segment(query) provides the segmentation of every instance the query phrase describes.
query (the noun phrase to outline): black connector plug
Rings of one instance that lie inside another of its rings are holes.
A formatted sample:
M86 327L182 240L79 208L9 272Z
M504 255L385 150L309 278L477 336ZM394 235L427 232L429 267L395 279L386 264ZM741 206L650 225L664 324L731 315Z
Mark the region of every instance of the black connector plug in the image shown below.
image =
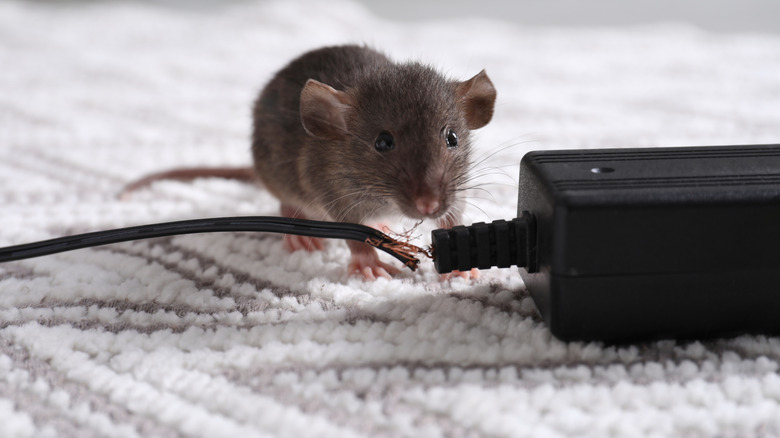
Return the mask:
M487 224L483 222L475 223L469 226L457 226L450 229L437 229L432 232L432 241L434 264L437 271L442 274L455 270L467 271L473 268L486 269L494 266L502 268L514 266L524 267L530 272L536 272L536 232L534 216L525 210L521 216L510 221L497 220Z

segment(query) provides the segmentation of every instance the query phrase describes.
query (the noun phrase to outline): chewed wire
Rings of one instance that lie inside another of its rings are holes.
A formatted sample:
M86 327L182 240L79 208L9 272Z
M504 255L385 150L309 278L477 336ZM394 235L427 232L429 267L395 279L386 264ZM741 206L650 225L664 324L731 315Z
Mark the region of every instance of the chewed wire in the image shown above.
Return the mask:
M26 259L79 249L141 239L187 234L217 232L266 232L290 234L312 237L347 239L366 243L393 256L413 271L417 269L420 261L415 255L420 254L430 257L430 251L393 238L373 228L357 224L264 216L248 216L246 217L226 217L188 220L137 226L68 236L42 241L0 248L0 262L5 262Z

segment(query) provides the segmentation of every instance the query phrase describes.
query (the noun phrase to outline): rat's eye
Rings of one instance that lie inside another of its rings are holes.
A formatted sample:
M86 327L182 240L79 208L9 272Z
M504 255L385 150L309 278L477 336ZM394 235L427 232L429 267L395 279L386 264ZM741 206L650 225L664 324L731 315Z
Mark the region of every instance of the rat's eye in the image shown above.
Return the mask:
M446 134L446 143L449 148L454 148L458 146L458 138L456 133L451 129L449 129Z
M390 133L386 131L382 131L378 136L375 142L375 148L381 152L388 151L394 148L394 141L393 137Z

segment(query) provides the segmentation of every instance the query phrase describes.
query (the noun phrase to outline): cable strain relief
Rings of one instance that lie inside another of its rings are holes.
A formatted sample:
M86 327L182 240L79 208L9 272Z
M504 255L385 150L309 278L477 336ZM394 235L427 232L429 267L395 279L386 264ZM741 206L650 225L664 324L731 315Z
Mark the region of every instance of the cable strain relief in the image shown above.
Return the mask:
M447 273L454 270L467 271L473 268L486 269L494 266L503 268L513 266L524 267L530 272L535 272L537 268L536 255L536 222L532 213L523 210L520 217L509 221L497 220L488 224L483 222L475 223L469 226L457 226L450 229L438 229L431 232L434 264L438 273Z

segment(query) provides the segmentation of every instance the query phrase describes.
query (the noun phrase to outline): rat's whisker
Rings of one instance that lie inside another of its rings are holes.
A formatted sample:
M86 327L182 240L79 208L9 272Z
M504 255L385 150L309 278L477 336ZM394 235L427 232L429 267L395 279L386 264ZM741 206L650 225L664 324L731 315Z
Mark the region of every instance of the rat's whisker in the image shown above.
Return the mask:
M476 204L467 200L468 201L465 201L469 206L480 211L484 217L488 220L492 220L488 214L480 207Z

